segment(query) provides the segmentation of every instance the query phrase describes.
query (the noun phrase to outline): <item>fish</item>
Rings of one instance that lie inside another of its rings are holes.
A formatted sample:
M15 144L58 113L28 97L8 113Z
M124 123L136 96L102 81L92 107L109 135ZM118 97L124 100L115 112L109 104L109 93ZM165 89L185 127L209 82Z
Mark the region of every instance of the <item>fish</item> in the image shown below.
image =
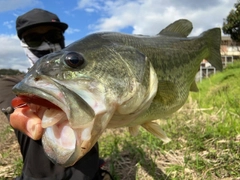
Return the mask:
M161 119L172 114L181 108L187 100L190 91L198 91L195 76L199 70L201 61L206 58L217 70L222 71L222 65L220 52L221 34L220 28L212 28L197 36L188 36L194 27L188 19L180 19L172 23L155 35L130 34L115 32L99 32L91 34L69 45L60 51L46 55L38 60L29 70L22 81L13 87L13 92L30 106L39 106L42 112L42 126L44 130L42 142L45 153L52 161L65 167L71 166L85 155L94 145L107 128L128 127L130 134L137 135L140 126L166 143L171 141L155 120Z

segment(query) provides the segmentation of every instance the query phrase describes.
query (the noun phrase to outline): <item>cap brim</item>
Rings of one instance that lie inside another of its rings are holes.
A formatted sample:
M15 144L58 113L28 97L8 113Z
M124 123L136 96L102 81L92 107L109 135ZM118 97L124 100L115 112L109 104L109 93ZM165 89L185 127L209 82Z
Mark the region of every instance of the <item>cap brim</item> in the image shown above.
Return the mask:
M65 23L61 22L42 22L44 23L40 23L34 24L21 28L21 30L18 30L18 36L21 40L21 34L22 36L23 32L31 28L36 27L42 25L47 25L55 27L57 27L63 31L64 33L65 31L68 27L69 26Z

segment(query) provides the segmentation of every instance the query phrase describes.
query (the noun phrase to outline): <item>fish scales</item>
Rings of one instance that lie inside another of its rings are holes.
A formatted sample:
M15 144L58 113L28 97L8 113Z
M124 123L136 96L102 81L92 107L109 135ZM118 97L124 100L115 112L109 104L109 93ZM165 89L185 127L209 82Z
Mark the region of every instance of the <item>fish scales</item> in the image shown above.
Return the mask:
M137 135L139 125L165 142L170 140L161 128L154 120L162 118L175 112L186 102L189 91L198 91L195 81L195 76L199 69L202 60L206 59L219 70L222 70L222 66L220 53L221 33L220 28L214 28L203 32L200 36L192 37L186 37L191 33L192 25L188 20L182 19L171 24L159 32L156 36L134 35L112 32L95 33L87 36L71 44L59 52L52 53L42 58L29 70L24 79L13 88L14 93L20 96L28 96L29 103L34 103L44 109L44 106L37 103L36 98L47 100L60 108L59 112L46 107L46 112L65 114L66 119L62 120L55 119L53 125L45 116L44 123L45 130L42 141L44 149L49 158L54 162L62 165L66 167L73 164L87 153L97 141L106 128L129 127L130 134ZM65 127L70 135L68 139L60 137L68 137L63 130L58 127ZM31 96L36 99L31 101ZM64 144L69 144L72 146L62 145Z
M168 38L167 37L167 41L164 36L147 37L137 36L133 36L116 33L107 33L102 35L104 39L107 39L115 43L127 45L135 47L145 54L152 64L158 76L159 85L159 89L157 95L154 99L152 105L153 110L151 111L151 107L149 108L150 114L154 113L159 112L159 115L155 115L156 117L160 117L171 114L181 107L187 99L190 86L194 81L194 78L201 62L204 58L207 59L210 55L211 51L209 49L208 43L205 36L203 35L199 37L186 39L181 37L172 37L172 39ZM216 51L219 51L219 47L220 43L218 37L215 41L217 46ZM219 34L219 29L210 30L214 32L214 33ZM219 54L215 59L220 59ZM161 89L165 87L166 91L165 92ZM173 96L168 97L171 92ZM156 107L154 106L155 102L156 100ZM214 40L214 37L209 40Z

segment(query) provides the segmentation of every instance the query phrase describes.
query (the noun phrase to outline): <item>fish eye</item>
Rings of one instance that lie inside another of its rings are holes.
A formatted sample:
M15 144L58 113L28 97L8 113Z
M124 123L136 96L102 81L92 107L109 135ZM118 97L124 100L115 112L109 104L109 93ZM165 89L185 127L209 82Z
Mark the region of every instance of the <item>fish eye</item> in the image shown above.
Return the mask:
M83 56L81 54L74 52L70 52L66 54L64 60L66 64L67 65L72 68L76 68L81 66L83 65L85 61Z

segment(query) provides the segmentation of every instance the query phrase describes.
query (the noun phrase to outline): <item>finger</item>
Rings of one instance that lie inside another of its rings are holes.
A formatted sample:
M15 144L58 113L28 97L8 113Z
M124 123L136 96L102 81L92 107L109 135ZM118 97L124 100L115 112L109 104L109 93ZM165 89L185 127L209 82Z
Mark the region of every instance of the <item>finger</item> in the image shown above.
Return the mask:
M36 114L32 112L32 110L27 107L23 107L25 108L17 108L10 116L10 123L13 128L18 130L22 132L34 140L38 140L41 139L43 133L43 129L41 125L41 120Z

